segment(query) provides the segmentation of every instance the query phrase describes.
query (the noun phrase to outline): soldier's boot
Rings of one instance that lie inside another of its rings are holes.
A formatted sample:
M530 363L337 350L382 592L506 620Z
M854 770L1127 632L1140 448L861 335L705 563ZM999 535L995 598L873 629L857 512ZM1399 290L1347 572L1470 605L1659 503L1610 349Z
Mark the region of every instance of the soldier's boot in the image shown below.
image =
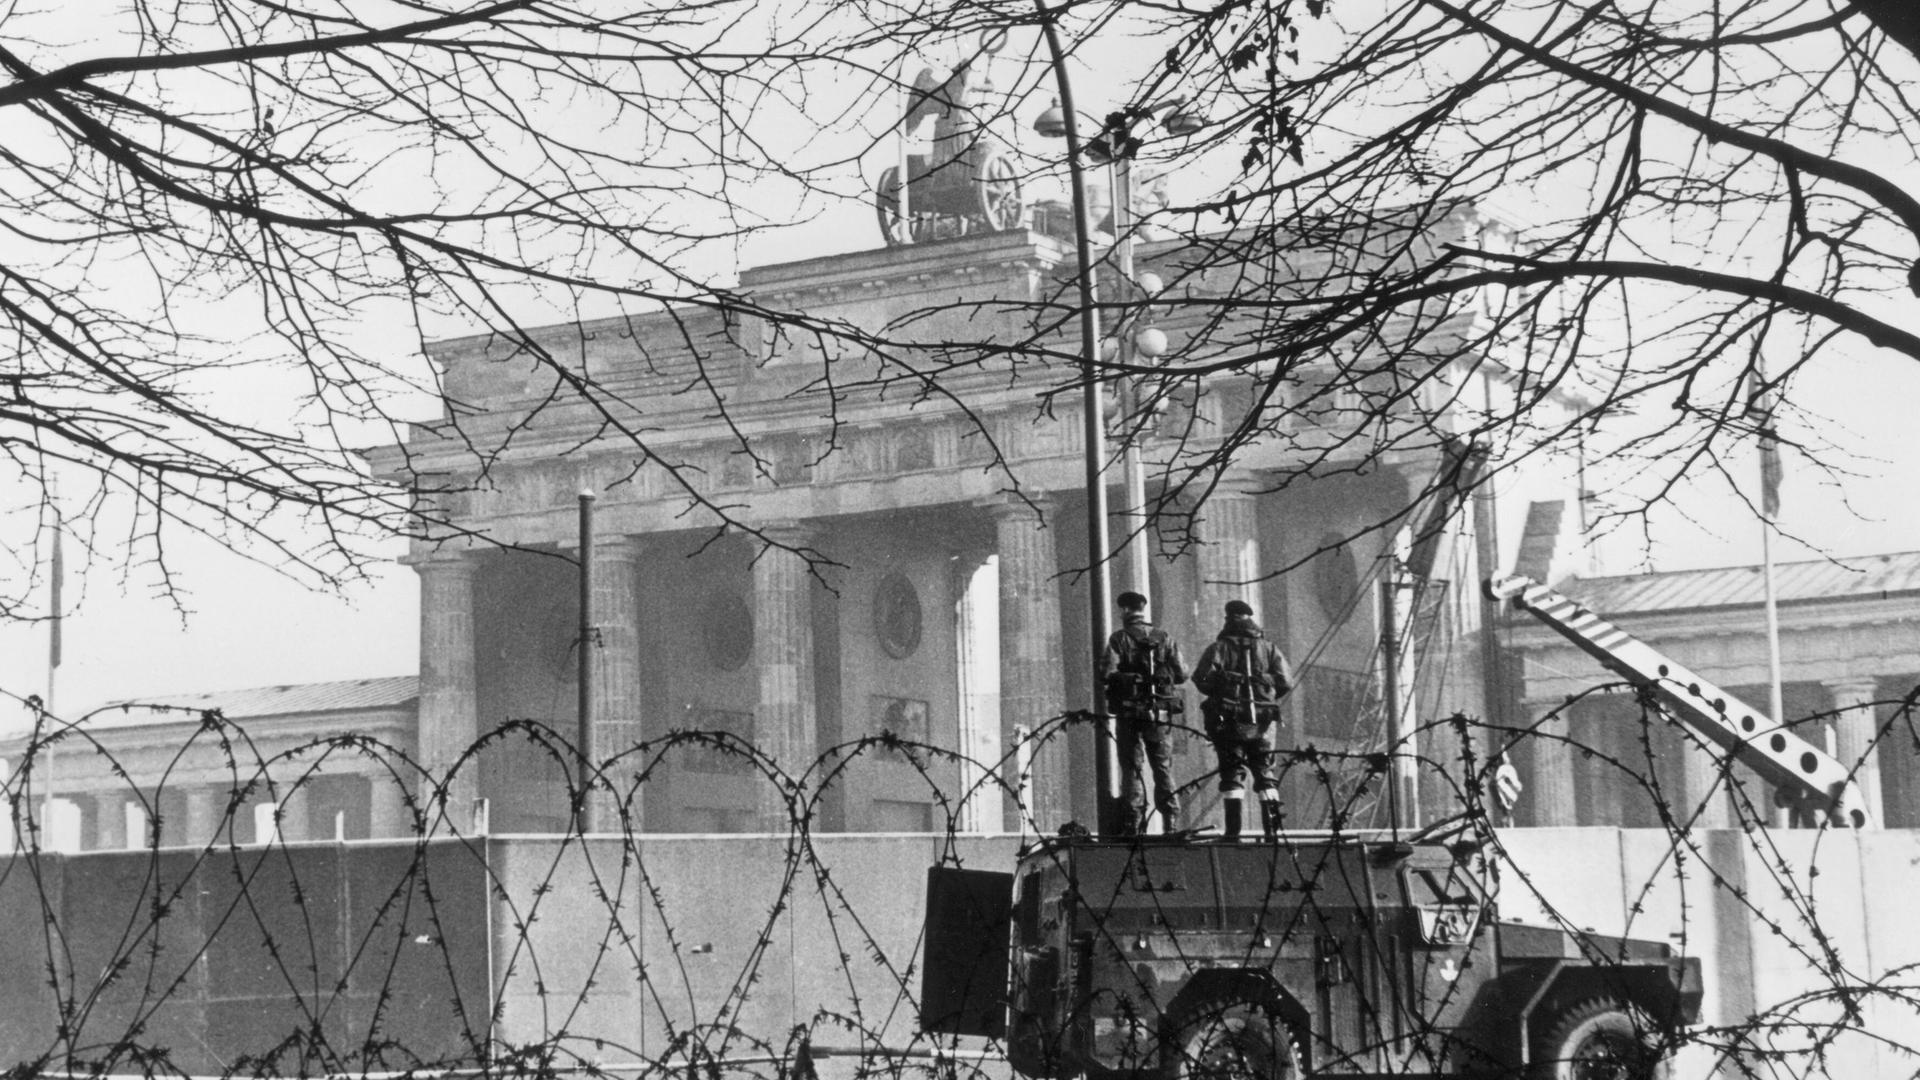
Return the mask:
M1281 822L1281 809L1277 798L1262 797L1261 802L1262 828L1265 838L1270 841L1277 840Z
M1224 820L1223 839L1230 840L1236 840L1241 836L1242 820L1242 800L1237 797L1230 797L1223 801Z
M1156 809L1161 822L1161 829L1163 833L1173 833L1179 830L1180 809L1177 799L1170 798L1157 803Z

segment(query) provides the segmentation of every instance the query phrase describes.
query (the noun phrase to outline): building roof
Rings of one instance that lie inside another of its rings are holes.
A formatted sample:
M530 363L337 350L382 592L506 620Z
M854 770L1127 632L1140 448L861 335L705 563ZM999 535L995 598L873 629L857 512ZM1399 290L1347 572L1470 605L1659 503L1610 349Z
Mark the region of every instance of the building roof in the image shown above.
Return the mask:
M89 726L106 725L115 726L170 722L180 716L136 707L156 706L201 711L218 708L228 720L237 720L344 711L390 709L413 705L419 697L417 676L400 676L276 686L130 699L108 703L97 710Z
M1755 565L1587 578L1572 578L1555 587L1604 616L1634 613L1656 613L1760 605L1765 601L1761 566ZM1864 599L1920 592L1920 551L1884 555L1778 563L1775 567L1776 598L1781 604L1838 599Z

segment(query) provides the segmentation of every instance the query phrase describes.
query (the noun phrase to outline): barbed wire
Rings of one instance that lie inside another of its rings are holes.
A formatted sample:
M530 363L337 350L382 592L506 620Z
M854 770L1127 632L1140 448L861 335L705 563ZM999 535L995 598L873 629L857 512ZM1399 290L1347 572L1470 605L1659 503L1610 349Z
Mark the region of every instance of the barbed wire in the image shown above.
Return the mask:
M0 943L0 1047L9 1076L515 1076L1000 1077L1023 1052L1003 1038L922 1030L930 970L928 868L1062 875L1072 895L980 927L986 951L1012 950L1015 975L992 989L995 1010L1023 1008L1021 942L1044 919L1094 913L1048 991L1080 992L1042 1054L1066 1060L1087 1023L1131 1072L1184 1076L1221 1068L1202 1017L1167 993L1164 972L1307 972L1267 1016L1284 1059L1264 1071L1502 1074L1466 1036L1434 1018L1489 1009L1486 978L1434 975L1440 960L1512 966L1501 939L1536 928L1565 943L1560 961L1640 979L1653 945L1700 960L1707 1008L1683 1020L1630 1010L1647 1028L1647 1052L1701 1076L1893 1075L1920 1039L1920 947L1884 918L1900 904L1869 882L1902 883L1920 861L1915 836L1774 830L1771 803L1738 768L1722 768L1683 805L1657 769L1670 722L1643 699L1629 738L1597 747L1537 724L1506 729L1457 716L1425 724L1402 746L1281 745L1272 764L1293 811L1272 841L1225 842L1204 827L1088 847L1065 822L1033 820L1023 762L1090 723L1087 713L1060 714L989 762L887 729L832 745L794 769L734 730L674 729L594 764L582 786L573 742L542 722L518 720L490 730L444 770L429 769L404 747L362 734L327 735L274 752L218 711L181 710L194 724L157 768L117 761L108 733L38 711L1 788L16 849L0 865L0 905L14 931ZM1656 828L1577 835L1514 828L1490 781L1496 764L1552 741L1567 745L1590 776L1653 808ZM454 800L509 743L563 780L569 808L601 807L595 833L502 834ZM778 808L755 834L700 836L646 832L646 797L692 763L721 764L758 806ZM400 834L343 842L299 839L289 808L343 774L389 786ZM79 851L50 817L48 756L58 749L63 792L83 772L114 787L85 794L138 806L145 827L119 850ZM934 826L916 835L830 832L826 807L877 769L912 780ZM1428 899L1390 898L1360 851L1442 852ZM1374 829L1385 785L1407 767L1434 799L1423 824ZM1875 742L1884 754L1916 747L1912 695L1891 702ZM220 804L208 820L181 822L178 789L218 776ZM1014 807L1017 832L966 832L967 806ZM1224 852L1260 852L1258 880L1225 885ZM1730 828L1701 829L1707 799L1730 808ZM1419 945L1442 924L1450 952ZM264 801L274 808L250 831L247 812ZM1096 849L1122 860L1102 879ZM1397 925L1396 904L1428 921Z

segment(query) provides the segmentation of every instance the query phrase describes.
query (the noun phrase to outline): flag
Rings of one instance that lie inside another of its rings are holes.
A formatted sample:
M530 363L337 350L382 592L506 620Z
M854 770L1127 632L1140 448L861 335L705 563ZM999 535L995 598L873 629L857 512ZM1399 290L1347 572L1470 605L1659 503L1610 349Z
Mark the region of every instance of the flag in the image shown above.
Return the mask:
M57 669L62 661L62 630L64 566L62 536L62 529L56 524L53 535L51 561L51 610L49 656L49 670Z
M1755 425L1759 435L1761 496L1761 511L1766 520L1777 520L1780 507L1779 491L1782 479L1782 465L1776 426L1776 416L1779 399L1777 387L1769 386L1763 367L1757 367L1750 372L1750 389L1747 395L1746 416Z

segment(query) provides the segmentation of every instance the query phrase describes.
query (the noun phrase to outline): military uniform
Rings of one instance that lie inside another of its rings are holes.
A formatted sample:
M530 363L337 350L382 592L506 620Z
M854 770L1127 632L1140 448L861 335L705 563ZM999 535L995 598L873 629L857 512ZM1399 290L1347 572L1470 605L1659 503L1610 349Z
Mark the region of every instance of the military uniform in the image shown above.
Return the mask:
M1175 687L1188 679L1177 645L1164 631L1155 627L1145 618L1145 601L1135 592L1121 596L1125 624L1110 636L1101 660L1109 708L1115 717L1123 796L1128 816L1122 827L1128 833L1142 832L1146 818L1146 784L1149 771L1154 785L1154 806L1169 829L1179 814L1178 794L1171 777L1169 735L1171 715L1183 712L1184 704Z
M1239 836L1244 794L1243 774L1249 774L1262 807L1263 830L1270 836L1277 831L1279 817L1278 790L1270 768L1272 748L1270 731L1279 718L1279 702L1293 687L1291 671L1282 652L1265 637L1250 607L1240 600L1227 604L1227 621L1216 640L1206 648L1193 674L1194 684L1204 693L1203 714L1206 734L1214 747L1219 764L1220 788L1226 811L1226 837Z

